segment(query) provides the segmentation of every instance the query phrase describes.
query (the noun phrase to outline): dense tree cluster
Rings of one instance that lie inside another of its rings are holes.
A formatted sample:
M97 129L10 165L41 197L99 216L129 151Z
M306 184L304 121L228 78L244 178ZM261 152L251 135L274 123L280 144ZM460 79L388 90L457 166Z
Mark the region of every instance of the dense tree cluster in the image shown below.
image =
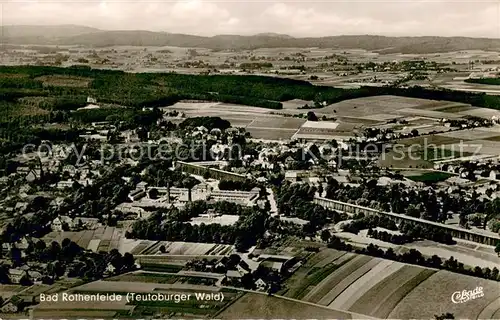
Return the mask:
M403 234L402 235L398 234L390 233L386 231L381 231L370 229L369 228L367 235L372 238L380 240L386 242L388 242L399 245L412 242L413 238Z
M230 122L219 117L192 117L194 118L189 118L185 120L180 124L179 123L179 128L183 129L188 128L193 128L197 127L202 126L209 130L215 129L216 128L222 130L228 129L230 126Z
M361 230L366 229L370 229L374 228L379 227L385 228L391 230L397 230L398 228L395 222L390 218L385 216L372 215L364 217L359 219L355 219L349 223L343 225L342 227L344 231L353 233L357 234Z
M286 184L277 190L276 197L279 213L286 216L297 217L310 222L306 226L308 233L313 233L328 222L338 222L346 219L347 215L328 210L321 206L312 202L314 195L317 191L316 187L311 186L307 184Z
M149 110L143 111L133 109L119 108L103 108L99 109L82 109L71 113L71 118L76 121L86 123L106 121L113 122L123 121L127 124L133 124L136 126L148 126L156 122L161 117L161 113L157 109L150 111Z
M418 238L422 239L426 239L446 244L453 244L457 243L453 240L451 233L446 231L439 227L425 226L418 225L410 222L406 222L402 221L399 226L399 230L407 236L412 239L416 239Z
M408 188L402 184L393 184L389 186L384 186L378 185L376 180L370 180L362 181L359 186L352 186L338 183L335 179L329 178L327 182L326 193L326 197L332 199L368 207L383 211L409 215L413 217L440 222L446 221L449 213L456 213L460 214L464 217L472 213L482 213L488 210L493 210L489 206L490 201L486 199L480 199L477 193L467 196L464 190L457 189L451 192L445 192L444 190L436 191L428 188L422 189Z
M207 224L193 225L184 221L202 211L198 208L203 204L198 204L197 209L189 208L181 212L181 217L178 213L179 211L174 209L167 212L157 212L146 219L136 221L133 226L132 230L126 233L127 238L175 241L200 242L228 244L234 244L237 250L244 250L257 243L257 240L262 238L269 220L269 215L263 211L252 208L245 208L237 222L231 226L225 226L218 224Z
M54 241L47 245L43 240L30 241L24 255L14 246L10 249L9 257L14 267L20 266L28 262L33 261L46 263L46 268L43 273L44 275L43 282L49 284L55 280L66 275L69 277L76 277L90 280L101 279L106 272L116 274L129 271L135 269L135 259L131 253L120 254L115 248L108 253L97 253L85 250L66 237L61 243ZM0 265L0 283L6 284L10 282L8 271L9 270ZM32 285L32 280L27 273L21 281L22 285ZM113 272L108 271L110 264L113 268Z
M218 186L220 190L232 190L249 191L256 187L256 183L251 180L240 181L230 180L220 180Z

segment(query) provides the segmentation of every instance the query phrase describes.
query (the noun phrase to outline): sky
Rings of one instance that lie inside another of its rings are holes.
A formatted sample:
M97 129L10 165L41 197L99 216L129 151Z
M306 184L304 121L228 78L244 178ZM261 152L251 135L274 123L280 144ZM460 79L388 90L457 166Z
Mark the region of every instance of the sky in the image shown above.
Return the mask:
M298 37L310 37L336 35L371 34L393 36L462 36L500 38L500 0L450 0L446 1L438 0L319 0L307 1L287 0L275 1L253 0L221 0L217 1L199 0L178 1L161 0L0 0L1 15L0 20L1 25L41 25L78 24L108 30L149 30L210 36L218 34L239 34L246 35L269 32L286 34Z

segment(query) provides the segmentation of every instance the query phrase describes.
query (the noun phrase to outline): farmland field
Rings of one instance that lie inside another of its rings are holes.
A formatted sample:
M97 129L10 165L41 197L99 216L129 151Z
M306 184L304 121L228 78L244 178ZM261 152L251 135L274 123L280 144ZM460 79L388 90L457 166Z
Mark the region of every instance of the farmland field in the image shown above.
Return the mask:
M425 269L413 266L404 266L403 268L383 279L365 293L362 297L357 300L349 310L359 313L371 315L379 308L381 307L384 300L381 300L381 297L385 297L389 299L391 294L407 281L419 275Z
M248 128L274 128L293 129L297 129L307 121L303 119L292 118L270 117L269 118L257 119L251 122L248 126Z
M387 260L383 260L376 266L364 275L354 282L340 295L331 303L330 302L329 307L342 310L348 310L354 303L374 285L381 280L381 278L388 276L400 269L402 265Z
M412 291L405 297L401 301L388 316L390 318L431 318L435 314L446 312L454 313L455 318L463 318L474 319L478 317L482 310L500 296L500 283L496 282L463 275L457 275L444 270L436 273L423 282ZM483 286L484 296L461 304L456 304L451 301L451 296L455 291L472 290L479 286ZM425 308L417 308L414 306L425 306ZM500 309L500 305L498 305L496 310ZM495 309L492 305L490 309Z
M350 313L335 310L331 310L317 306L302 303L294 301L289 301L282 298L252 293L247 293L231 305L221 313L216 316L216 318L225 319L236 319L240 318L244 315L245 318L264 319L308 319L314 318L323 319L351 319L352 317Z
M245 131L250 132L252 138L258 139L273 140L279 140L290 139L294 134L298 130L292 129L285 129L277 128L273 129L267 128L259 128L247 127Z
M157 283L163 283L172 284L177 281L176 276L172 275L148 273L146 272L142 272L138 273L134 273L121 275L113 277L106 279L106 281L117 281L134 282Z
M370 116L376 114L390 113L401 109L410 108L415 108L424 105L428 105L437 101L421 99L400 97L394 96L387 95L381 96L354 99L333 104L321 109L321 114L335 114L341 116L358 116L356 117Z
M500 135L498 132L491 131L487 130L475 129L471 129L473 130L467 130L453 131L445 133L439 134L442 136L454 138L461 140L476 140L489 138L494 137Z
M413 145L425 146L434 145L439 146L443 145L459 143L462 139L443 134L438 134L436 135L424 136L399 140L398 139L398 143L408 146Z
M435 183L446 180L447 179L453 176L455 176L450 173L438 172L427 172L420 175L410 176L408 176L408 178L414 181L418 182L431 183Z
M442 112L446 112L453 113L463 112L475 109L478 109L469 105L456 104L452 104L447 106L446 106L435 109L434 110Z
M378 318L398 318L402 319L415 318L432 318L434 314L439 314L447 312L458 314L463 318L476 318L482 312L490 318L500 309L500 305L494 306L495 299L500 299L500 283L491 281L479 279L468 276L381 259L368 256L351 254L349 258L332 249L324 249L318 253L311 255L307 261L285 284L287 289L281 294L287 297L294 298L324 306L336 310L341 310ZM456 313L447 309L451 295L454 291L463 290L473 290L476 286L482 286L491 293L485 296L487 301L471 303L469 309L455 307ZM438 298L438 293L434 294L430 298L425 297L427 291L438 291L442 298ZM432 301L433 306L428 310L419 306L427 306L427 300ZM321 274L316 280L310 275ZM330 268L336 262L338 267ZM439 309L445 300L444 307Z
M327 296L330 291L333 288L347 277L352 273L360 268L372 260L372 258L367 256L357 256L351 260L343 265L339 268L330 274L314 287L303 299L303 300L324 305L328 305L331 301L326 302ZM334 296L332 300L335 298Z
M352 254L338 251L331 249L323 249L318 253L313 255L302 267L298 269L286 283L286 290L281 294L291 298L300 299L307 295L314 287L335 270L351 259Z

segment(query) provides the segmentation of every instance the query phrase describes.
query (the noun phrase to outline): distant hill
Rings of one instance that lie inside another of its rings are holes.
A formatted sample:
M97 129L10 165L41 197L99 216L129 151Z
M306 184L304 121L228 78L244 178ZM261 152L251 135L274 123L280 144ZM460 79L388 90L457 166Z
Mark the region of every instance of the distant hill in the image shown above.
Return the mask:
M291 36L286 34L272 33L260 33L253 36L275 37L276 38L290 39L292 39L295 38Z
M396 53L419 54L468 50L483 50L500 51L500 39L453 37L391 37L368 35L361 35L297 38L286 35L273 33L264 33L250 36L232 35L220 35L209 37L161 32L155 32L138 30L134 31L106 31L80 26L72 25L68 26L11 26L1 27L0 42L17 44L62 45L81 45L93 47L103 47L117 45L152 46L169 46L203 48L220 50L229 49L248 49L289 47L306 48L311 47L349 49L362 49L384 53Z
M70 37L83 34L96 32L101 31L98 29L84 26L74 25L63 25L49 26L27 25L12 25L10 26L0 26L0 33L2 38L28 38L32 37L35 38L40 37L51 38Z

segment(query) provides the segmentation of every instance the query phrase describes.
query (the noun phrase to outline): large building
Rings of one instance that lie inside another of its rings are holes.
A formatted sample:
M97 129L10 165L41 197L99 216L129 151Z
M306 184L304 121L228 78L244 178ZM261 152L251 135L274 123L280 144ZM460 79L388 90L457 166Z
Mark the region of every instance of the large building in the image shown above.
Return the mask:
M189 163L181 161L176 161L174 166L178 168L182 171L188 173L201 176L205 176L207 175L211 178L219 180L225 180L244 181L248 178L244 175L231 172L217 169L207 167L193 163Z

